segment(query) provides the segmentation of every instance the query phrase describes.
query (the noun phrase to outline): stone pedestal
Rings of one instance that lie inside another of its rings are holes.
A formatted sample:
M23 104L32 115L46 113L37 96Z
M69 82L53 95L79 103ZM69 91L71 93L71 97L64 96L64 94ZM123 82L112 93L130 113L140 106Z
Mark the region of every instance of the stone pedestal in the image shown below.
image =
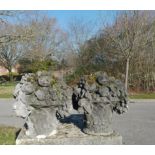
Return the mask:
M91 135L85 134L78 128L75 125L71 124L64 124L60 126L59 127L56 134L49 137L43 138L31 138L25 135L24 129L23 131L22 129L16 140L16 144L19 145L118 145L122 144L122 138L118 133L114 132L111 135L107 136Z

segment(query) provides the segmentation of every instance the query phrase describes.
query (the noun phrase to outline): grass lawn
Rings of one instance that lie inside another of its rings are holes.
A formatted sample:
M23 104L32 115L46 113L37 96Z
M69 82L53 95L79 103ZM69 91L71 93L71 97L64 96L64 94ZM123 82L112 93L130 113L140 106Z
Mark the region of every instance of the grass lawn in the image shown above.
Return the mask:
M16 133L19 129L12 127L0 127L0 145L14 145L15 143Z
M16 84L14 83L8 83L4 85L0 85L0 98L12 98L12 94Z
M155 99L155 92L153 93L142 93L131 95L128 97L131 99Z

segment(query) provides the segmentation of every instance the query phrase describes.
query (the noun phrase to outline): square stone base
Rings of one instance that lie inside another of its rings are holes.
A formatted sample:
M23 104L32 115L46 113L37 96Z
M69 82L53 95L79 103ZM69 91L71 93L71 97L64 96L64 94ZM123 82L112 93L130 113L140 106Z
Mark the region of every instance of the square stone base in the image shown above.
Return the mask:
M122 144L122 138L118 133L114 132L111 135L107 136L97 136L84 134L82 131L72 124L64 124L66 125L62 125L58 130L56 134L49 137L43 138L31 138L25 135L24 129L23 131L22 129L16 140L16 144L19 145L118 145Z

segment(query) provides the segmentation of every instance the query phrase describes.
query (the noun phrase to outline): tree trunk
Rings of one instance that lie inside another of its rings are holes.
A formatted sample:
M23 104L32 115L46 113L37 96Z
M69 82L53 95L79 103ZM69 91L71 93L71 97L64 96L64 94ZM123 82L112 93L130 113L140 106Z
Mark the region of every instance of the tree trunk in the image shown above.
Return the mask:
M126 64L126 68L125 81L125 88L128 93L128 80L129 66L129 58L127 58Z
M13 80L12 72L13 71L9 70L9 79L11 83Z

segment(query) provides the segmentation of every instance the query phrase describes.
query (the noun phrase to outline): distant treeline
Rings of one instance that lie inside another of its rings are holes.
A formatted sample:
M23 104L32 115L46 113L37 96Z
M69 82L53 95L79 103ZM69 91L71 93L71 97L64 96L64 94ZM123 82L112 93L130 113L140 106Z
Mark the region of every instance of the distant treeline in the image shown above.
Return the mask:
M67 83L73 83L83 75L86 74L88 75L98 71L107 72L108 76L113 76L124 81L126 89L137 91L155 91L155 11L119 11L119 12L114 21L108 24L101 18L99 31L96 33L94 30L97 24L92 21L84 21L81 19L73 19L68 25L68 29L65 33L58 24L56 19L45 14L41 13L41 14L37 11L0 11L0 65L6 68L9 72L9 79L13 81L12 67L19 63L19 66L18 70L20 74L30 72L35 72L39 70L57 70L61 69L73 70L66 77Z

